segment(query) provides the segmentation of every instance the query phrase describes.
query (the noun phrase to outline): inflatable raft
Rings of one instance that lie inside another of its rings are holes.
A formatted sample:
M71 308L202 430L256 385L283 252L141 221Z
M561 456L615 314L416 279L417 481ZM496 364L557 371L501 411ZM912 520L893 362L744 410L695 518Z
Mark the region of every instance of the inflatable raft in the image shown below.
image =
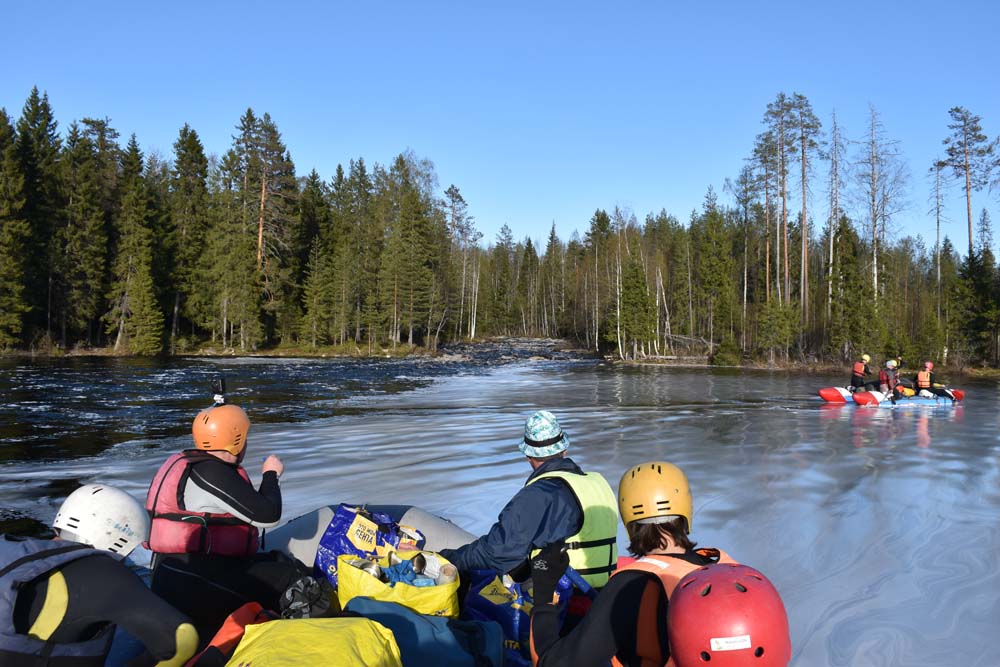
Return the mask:
M832 403L840 403L842 404L851 403L852 392L848 389L843 387L827 387L819 390L818 393L821 398L827 402Z
M862 392L857 392L852 395L853 402L858 405L867 406L897 407L904 406L949 406L964 400L965 391L957 389L951 390L955 397L956 402L946 397L928 397L916 395L911 397L898 398L893 402L890 394L878 391Z

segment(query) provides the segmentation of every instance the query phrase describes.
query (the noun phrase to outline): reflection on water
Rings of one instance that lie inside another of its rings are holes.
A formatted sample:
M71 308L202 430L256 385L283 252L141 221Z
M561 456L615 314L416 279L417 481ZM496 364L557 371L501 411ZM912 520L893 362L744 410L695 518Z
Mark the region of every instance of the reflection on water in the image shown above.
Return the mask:
M769 574L783 595L790 617L796 666L829 665L1000 665L1000 646L990 641L1000 620L1000 475L998 471L997 408L1000 396L994 383L971 385L965 406L865 408L823 405L814 391L841 378L806 378L779 373L608 366L591 362L513 364L483 372L426 376L413 391L394 394L360 391L310 396L317 389L294 386L305 378L292 366L249 364L241 371L248 376L299 378L278 382L288 396L254 394L249 467L255 477L264 454L275 451L285 459L286 516L290 517L323 503L342 500L418 504L477 532L484 531L531 471L515 447L525 416L538 407L554 410L573 439L572 456L586 469L602 472L615 486L624 469L643 459L663 458L679 464L691 478L695 503L693 535L702 546L716 545ZM94 455L38 463L15 461L0 466L0 506L48 521L69 484L100 478L141 496L159 462L185 442L181 433L203 399L194 392L168 407L176 429L154 440L143 436ZM129 389L130 399L141 403L146 386ZM292 418L260 422L287 409Z

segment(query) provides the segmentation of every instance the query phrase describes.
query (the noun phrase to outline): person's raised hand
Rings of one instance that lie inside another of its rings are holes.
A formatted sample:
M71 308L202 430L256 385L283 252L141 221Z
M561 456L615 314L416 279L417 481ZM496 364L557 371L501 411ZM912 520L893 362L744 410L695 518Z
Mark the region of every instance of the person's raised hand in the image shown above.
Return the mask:
M276 473L279 478L282 474L284 469L283 463L281 462L280 458L272 454L265 459L262 468L262 472L266 473L267 472L272 471Z

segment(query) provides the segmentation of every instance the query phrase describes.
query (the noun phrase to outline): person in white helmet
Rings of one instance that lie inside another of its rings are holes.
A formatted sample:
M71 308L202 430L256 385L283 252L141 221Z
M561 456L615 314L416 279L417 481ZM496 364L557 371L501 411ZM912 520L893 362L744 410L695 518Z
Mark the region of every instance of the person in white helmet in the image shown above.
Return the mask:
M89 484L74 491L62 504L52 525L57 537L47 540L0 534L0 663L6 667L49 665L84 667L105 664L117 625L144 644L146 655L138 658L144 665L181 666L195 653L199 636L188 618L150 591L139 577L121 562L148 536L149 518L139 501L121 490L103 484Z

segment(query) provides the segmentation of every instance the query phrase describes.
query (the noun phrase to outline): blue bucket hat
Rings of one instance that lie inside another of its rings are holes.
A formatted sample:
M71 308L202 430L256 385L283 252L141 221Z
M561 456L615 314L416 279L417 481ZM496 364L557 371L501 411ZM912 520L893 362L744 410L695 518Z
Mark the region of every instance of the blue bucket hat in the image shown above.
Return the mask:
M550 412L542 410L535 413L525 421L523 441L518 446L520 451L528 457L537 458L545 458L561 453L569 447L570 441L567 435L563 431L554 415Z

